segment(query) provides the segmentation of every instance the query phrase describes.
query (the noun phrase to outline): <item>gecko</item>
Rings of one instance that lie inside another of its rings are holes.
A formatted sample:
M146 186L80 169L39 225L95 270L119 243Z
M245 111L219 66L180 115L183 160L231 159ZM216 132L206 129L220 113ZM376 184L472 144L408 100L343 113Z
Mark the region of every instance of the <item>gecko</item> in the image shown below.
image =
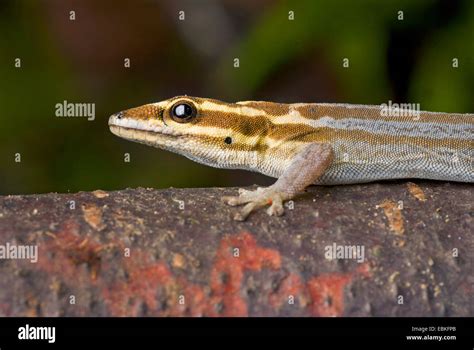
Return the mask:
M111 132L124 139L152 146L182 155L194 161L213 167L254 171L277 179L273 185L252 190L239 189L237 196L225 196L221 199L230 206L244 205L234 216L235 220L244 221L252 211L268 206L267 214L278 216L284 214L284 202L292 199L311 185L334 185L364 183L383 180L414 178L473 183L474 179L474 114L446 113L396 109L388 113L382 105L363 105L320 103L300 103L288 104L260 101L247 101L228 103L213 99L194 97L184 95L118 112L110 116L108 124Z

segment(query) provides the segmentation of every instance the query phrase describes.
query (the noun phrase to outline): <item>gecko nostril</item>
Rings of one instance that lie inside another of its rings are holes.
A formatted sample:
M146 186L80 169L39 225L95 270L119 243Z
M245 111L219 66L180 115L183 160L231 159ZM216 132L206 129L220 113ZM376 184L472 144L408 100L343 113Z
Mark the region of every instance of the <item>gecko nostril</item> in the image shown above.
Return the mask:
M123 115L123 112L119 112L115 114L116 118L118 119L122 119Z

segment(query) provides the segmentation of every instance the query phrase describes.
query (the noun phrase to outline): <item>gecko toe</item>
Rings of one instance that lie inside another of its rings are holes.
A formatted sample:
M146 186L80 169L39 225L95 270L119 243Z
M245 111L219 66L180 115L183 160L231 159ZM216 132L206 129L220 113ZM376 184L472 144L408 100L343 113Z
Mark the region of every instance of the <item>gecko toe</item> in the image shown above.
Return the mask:
M252 201L246 204L239 212L234 215L234 220L240 221L244 221L248 217L251 212L264 206L268 203L267 202L263 200L260 200L256 201Z
M226 196L222 197L223 202L231 206L236 206L248 203L252 201L252 199L251 197L240 195L242 196Z
M241 210L234 215L234 220L239 221L245 221L249 214L255 209L256 204L255 202L251 202L247 204L241 209Z
M247 195L252 192L252 191L241 188L239 188L238 191L239 195Z
M281 197L277 196L276 195L273 199L272 197L272 203L268 209L267 210L267 214L271 216L282 216L284 213L284 208L283 206Z
M223 202L231 206L236 206L242 204L240 200L240 197L236 196L225 196L221 198L222 202Z
M237 221L245 221L246 219L247 218L243 216L241 212L236 212L233 217L234 220Z
M245 204L257 200L261 197L261 191L252 191L243 189L239 189L239 196L226 196L222 197L222 201L227 204L233 206L235 206Z

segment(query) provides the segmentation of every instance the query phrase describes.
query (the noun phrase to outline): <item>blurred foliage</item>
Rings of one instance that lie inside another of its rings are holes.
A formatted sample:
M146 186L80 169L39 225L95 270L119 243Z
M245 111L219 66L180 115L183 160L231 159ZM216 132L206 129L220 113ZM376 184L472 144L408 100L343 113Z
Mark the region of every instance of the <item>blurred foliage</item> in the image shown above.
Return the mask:
M474 108L474 1L468 1L460 12L456 22L447 28L438 28L434 34L424 45L420 60L413 75L410 96L413 100L422 101L423 105L428 106L434 110L467 112L472 113ZM459 69L453 68L453 58L458 58Z
M72 191L146 186L153 187L178 187L242 185L270 180L250 173L214 169L199 165L182 157L119 139L108 131L107 118L113 112L180 94L203 96L228 100L261 99L285 102L339 102L378 104L389 100L421 103L422 109L459 112L473 112L474 56L474 1L417 0L383 1L376 0L224 1L120 0L109 1L77 0L2 0L0 7L0 194ZM90 123L84 118L56 118L54 105L63 101L96 103L96 120ZM123 68L124 57L131 58L132 68ZM69 21L69 10L76 10L77 21ZM178 21L179 10L186 11L186 21ZM13 66L17 56L22 60L21 70ZM131 163L123 162L124 153L131 153ZM459 58L459 68L452 68L452 58ZM349 57L349 68L344 68L341 61ZM241 66L235 69L232 60L237 57ZM21 163L15 163L15 153L21 153ZM288 21L288 11L294 11L295 19ZM403 11L404 21L397 20L398 11ZM210 40L216 43L199 51Z

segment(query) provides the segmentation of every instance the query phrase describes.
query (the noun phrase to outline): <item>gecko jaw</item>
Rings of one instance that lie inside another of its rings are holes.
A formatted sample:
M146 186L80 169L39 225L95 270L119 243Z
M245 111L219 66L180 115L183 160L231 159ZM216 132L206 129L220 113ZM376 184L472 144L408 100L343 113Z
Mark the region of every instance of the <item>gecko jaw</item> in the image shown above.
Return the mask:
M161 120L146 120L123 117L122 112L120 112L111 116L110 117L108 123L110 130L115 134L119 136L114 130L118 132L122 129L126 129L130 131L134 130L138 132L138 131L147 132L155 134L159 134L171 136L181 136L181 133L174 129L165 125Z
M179 136L182 135L172 128L165 126L160 120L154 119L140 119L125 117L123 112L120 112L110 116L108 123L110 131L116 135L127 140L145 144L160 148L169 148L176 143Z
M145 130L135 129L119 126L113 125L109 125L110 131L121 138L131 141L145 144L153 146L159 148L169 149L176 143L178 139L176 135L172 135Z

